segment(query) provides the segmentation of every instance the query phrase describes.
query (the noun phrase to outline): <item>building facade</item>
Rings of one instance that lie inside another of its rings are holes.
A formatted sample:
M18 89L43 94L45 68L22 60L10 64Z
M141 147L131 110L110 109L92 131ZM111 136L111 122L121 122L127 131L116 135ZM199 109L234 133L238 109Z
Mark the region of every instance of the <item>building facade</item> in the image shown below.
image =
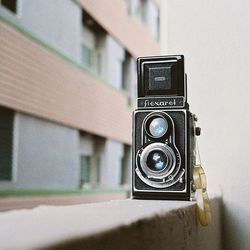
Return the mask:
M155 54L159 54L159 24L160 4L154 0L53 0L1 0L0 13L0 187L29 188L116 188L130 183L131 131L131 113L133 109L136 95L136 57Z

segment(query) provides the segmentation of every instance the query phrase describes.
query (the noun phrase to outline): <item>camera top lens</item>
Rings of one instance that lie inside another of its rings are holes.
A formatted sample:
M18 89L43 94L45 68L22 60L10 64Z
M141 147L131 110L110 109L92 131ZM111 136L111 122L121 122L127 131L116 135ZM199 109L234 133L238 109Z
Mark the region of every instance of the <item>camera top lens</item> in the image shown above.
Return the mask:
M167 120L161 117L157 117L152 119L149 125L149 131L152 136L156 138L160 138L161 137L167 132L168 128L168 124Z
M154 150L149 153L147 158L146 160L146 164L150 170L151 169L153 171L161 171L167 166L169 161L167 156L163 151L159 150Z

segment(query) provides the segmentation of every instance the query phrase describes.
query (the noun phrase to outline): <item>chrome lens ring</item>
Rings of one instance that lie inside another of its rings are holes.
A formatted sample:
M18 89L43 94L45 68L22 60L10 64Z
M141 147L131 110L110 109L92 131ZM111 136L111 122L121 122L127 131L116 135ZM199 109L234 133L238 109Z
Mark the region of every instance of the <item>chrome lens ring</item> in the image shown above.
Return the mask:
M168 129L168 125L167 120L161 117L155 117L155 119L154 117L150 123L148 128L151 135L152 136L155 138L159 138L165 135Z
M167 132L169 128L169 125L167 120L166 117L161 114L154 114L156 113L148 115L144 121L144 128L147 134L151 137L156 139L159 138L163 137Z
M176 165L176 157L174 152L171 147L163 143L153 143L144 148L140 156L140 165L143 171L147 176L148 178L152 178L161 179L165 178L172 173ZM149 154L153 151L158 151L156 150L163 152L166 156L168 160L166 166L161 170L154 171L148 167L147 162L146 164Z

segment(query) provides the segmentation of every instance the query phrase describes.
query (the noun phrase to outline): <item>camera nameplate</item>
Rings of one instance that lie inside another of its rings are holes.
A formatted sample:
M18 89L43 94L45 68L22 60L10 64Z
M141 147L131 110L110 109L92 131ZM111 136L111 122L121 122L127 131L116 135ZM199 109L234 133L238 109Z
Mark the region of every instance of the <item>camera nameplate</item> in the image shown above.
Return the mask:
M168 108L184 108L185 106L185 97L142 97L137 99L137 103L138 109L151 109Z

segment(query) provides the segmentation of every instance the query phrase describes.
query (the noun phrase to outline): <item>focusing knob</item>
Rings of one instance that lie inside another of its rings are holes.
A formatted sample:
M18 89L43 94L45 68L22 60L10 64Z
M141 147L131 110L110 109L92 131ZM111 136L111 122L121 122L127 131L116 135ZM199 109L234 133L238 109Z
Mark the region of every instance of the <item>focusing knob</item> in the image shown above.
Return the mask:
M200 127L196 127L195 130L195 134L196 136L200 136L201 132L201 128Z

